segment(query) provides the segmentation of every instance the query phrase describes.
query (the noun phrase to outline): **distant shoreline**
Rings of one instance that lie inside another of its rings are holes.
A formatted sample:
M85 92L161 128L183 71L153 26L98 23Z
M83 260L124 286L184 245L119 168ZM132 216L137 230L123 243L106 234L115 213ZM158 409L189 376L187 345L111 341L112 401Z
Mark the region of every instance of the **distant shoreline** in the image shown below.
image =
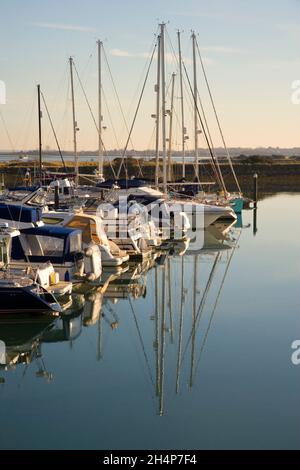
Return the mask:
M253 176L256 172L259 177L259 184L260 190L266 192L271 191L278 191L295 192L300 191L300 160L286 159L273 159L269 157L262 156L244 157L234 161L234 167L241 187L243 192L251 194L253 186ZM29 167L32 177L37 163L37 159L26 161L19 160L3 161L0 160L0 172L2 175L2 180L6 186L20 185L24 184L24 174ZM126 174L123 166L120 177L135 178L143 178L154 181L155 169L155 161L148 161L131 158L126 158ZM86 175L87 179L83 176L80 179L80 183L85 184L92 181L88 176L94 174L98 167L98 163L95 159L93 162L79 162L79 174ZM106 179L114 179L121 163L121 158L114 158L113 160L104 164L104 175ZM201 161L199 165L201 182L210 182L214 181L213 171L210 163ZM226 186L229 191L236 191L236 186L228 164L220 163L220 167L225 181ZM43 169L55 172L63 172L64 168L61 161L57 160L43 163ZM173 176L173 180L178 181L182 178L182 165L178 163L172 164ZM188 162L185 167L186 169L186 181L194 181L194 165ZM66 160L66 171L72 173L74 170L73 160Z

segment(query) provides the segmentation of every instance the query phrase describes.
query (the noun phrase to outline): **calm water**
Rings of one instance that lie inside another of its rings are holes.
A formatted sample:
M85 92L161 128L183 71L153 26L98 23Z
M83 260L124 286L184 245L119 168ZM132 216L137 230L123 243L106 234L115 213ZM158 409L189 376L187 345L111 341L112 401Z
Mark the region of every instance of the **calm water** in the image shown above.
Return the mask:
M111 281L103 295L94 293L85 298L84 309L79 309L83 298L76 295L77 310L49 326L36 321L23 325L0 325L0 339L5 342L11 360L24 352L23 359L8 370L0 369L0 448L133 449L236 449L241 448L300 449L299 420L300 367L292 364L292 342L300 338L299 279L300 222L299 217L300 195L282 195L266 198L259 203L257 235L253 236L252 211L243 214L243 229L235 228L223 246L209 235L206 239L206 251L188 252L183 256L159 257L151 268L137 266L137 272L128 272Z

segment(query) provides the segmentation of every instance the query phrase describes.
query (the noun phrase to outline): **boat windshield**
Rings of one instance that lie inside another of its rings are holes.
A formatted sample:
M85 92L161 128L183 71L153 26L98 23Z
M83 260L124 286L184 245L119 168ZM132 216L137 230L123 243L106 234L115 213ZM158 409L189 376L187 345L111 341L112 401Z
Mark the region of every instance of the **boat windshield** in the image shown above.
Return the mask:
M96 218L88 217L74 216L74 218L66 224L67 227L76 229L80 229L82 232L82 241L86 244L94 243L99 244L105 244L107 238L105 233L101 222Z
M82 234L82 240L85 244L89 244L93 241L93 237L91 224L89 218L82 217L78 216L74 216L74 218L67 223L65 226L69 228L81 230Z

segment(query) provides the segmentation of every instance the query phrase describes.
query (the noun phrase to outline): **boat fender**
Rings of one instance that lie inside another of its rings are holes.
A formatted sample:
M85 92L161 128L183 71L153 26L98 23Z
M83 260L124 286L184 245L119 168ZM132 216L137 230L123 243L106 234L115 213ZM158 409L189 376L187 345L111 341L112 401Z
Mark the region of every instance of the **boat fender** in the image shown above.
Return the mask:
M96 275L93 273L87 273L86 275L86 279L90 282L92 282L96 280Z
M93 253L93 249L91 247L87 247L89 248L86 248L85 252L85 256L90 257L92 257Z
M65 274L64 279L66 282L70 282L70 275L68 269Z

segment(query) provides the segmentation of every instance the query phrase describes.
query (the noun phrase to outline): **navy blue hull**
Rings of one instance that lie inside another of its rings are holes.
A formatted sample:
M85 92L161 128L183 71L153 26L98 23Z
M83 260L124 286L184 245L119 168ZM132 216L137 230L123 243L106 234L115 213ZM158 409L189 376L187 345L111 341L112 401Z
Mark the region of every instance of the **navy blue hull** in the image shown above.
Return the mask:
M0 313L39 313L48 312L53 310L58 311L54 307L54 303L56 306L56 299L50 294L43 290L39 296L32 287L14 287L0 286L0 296L1 300L0 309Z

